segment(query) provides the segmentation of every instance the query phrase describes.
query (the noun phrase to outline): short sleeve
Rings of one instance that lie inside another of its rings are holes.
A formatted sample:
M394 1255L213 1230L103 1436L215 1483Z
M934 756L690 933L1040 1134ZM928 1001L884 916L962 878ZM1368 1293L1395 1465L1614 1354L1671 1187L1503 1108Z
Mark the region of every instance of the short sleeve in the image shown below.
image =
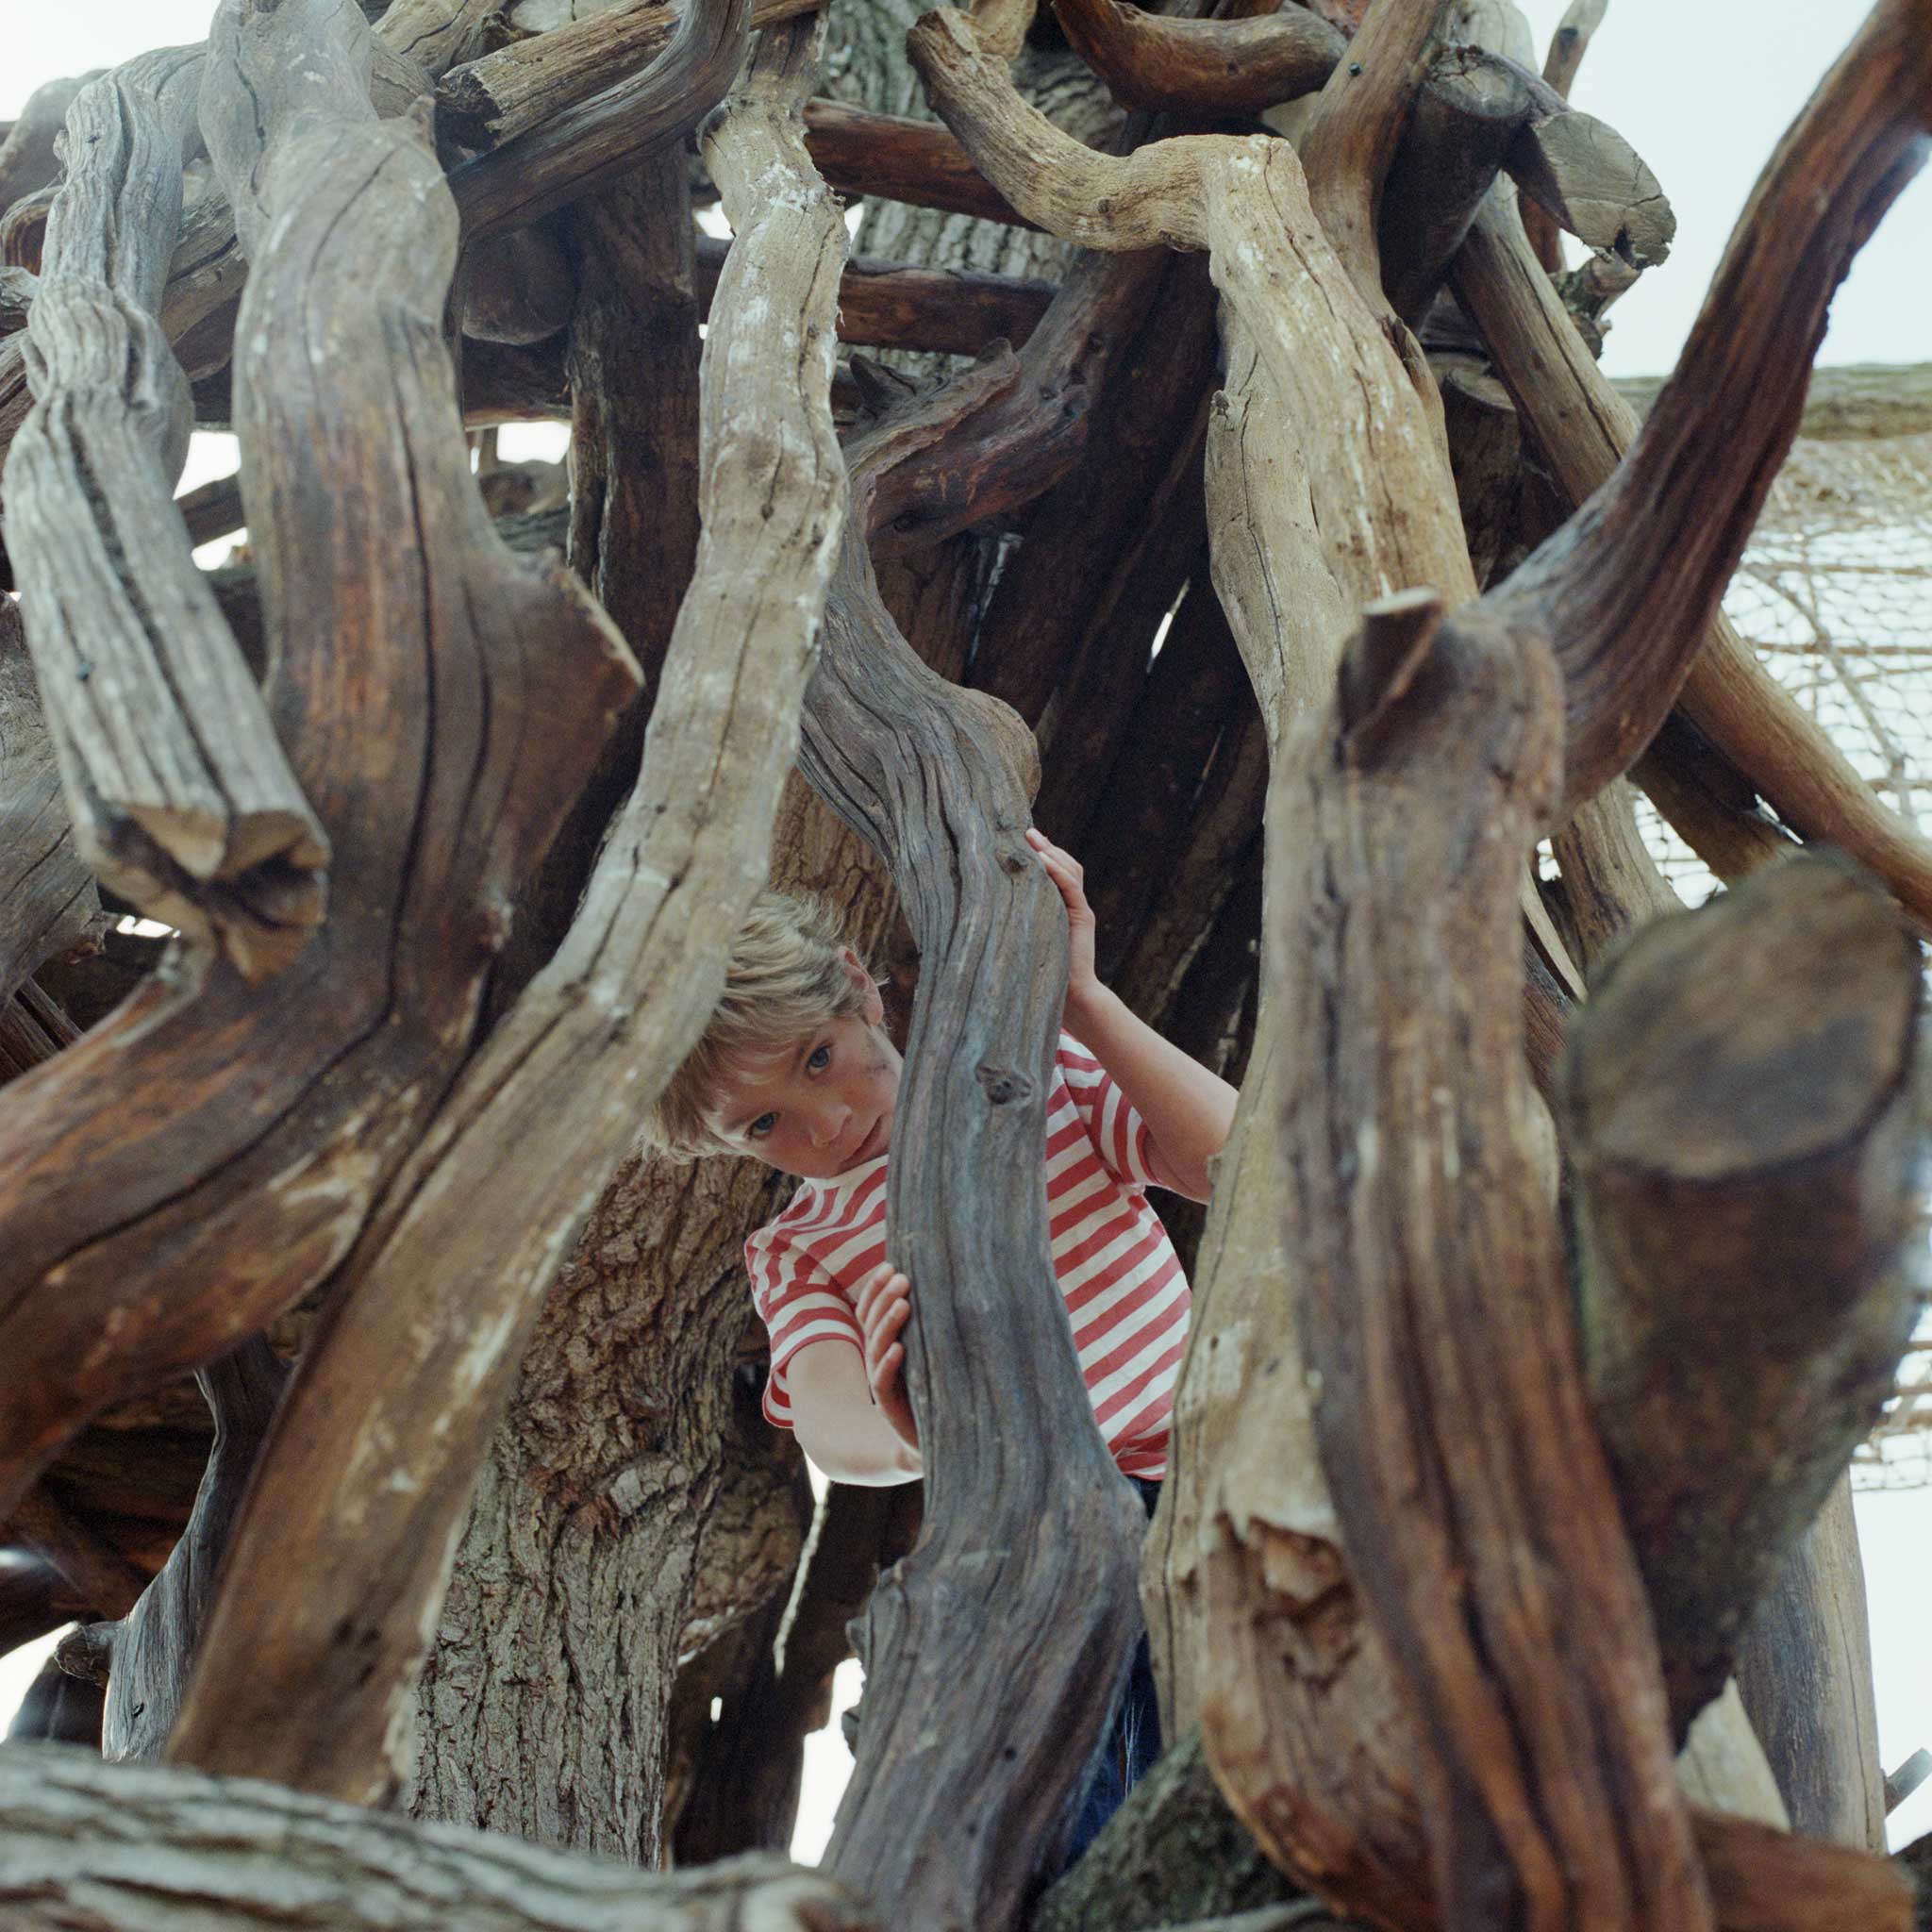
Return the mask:
M1152 1141L1143 1118L1099 1061L1070 1035L1060 1035L1058 1058L1060 1072L1102 1163L1116 1179L1130 1187L1162 1185L1154 1170Z
M830 1339L843 1340L862 1350L862 1335L853 1307L824 1269L778 1227L767 1226L757 1230L746 1242L745 1257L756 1307L771 1337L771 1361L763 1406L766 1420L787 1429L793 1425L786 1371L799 1352L812 1343Z

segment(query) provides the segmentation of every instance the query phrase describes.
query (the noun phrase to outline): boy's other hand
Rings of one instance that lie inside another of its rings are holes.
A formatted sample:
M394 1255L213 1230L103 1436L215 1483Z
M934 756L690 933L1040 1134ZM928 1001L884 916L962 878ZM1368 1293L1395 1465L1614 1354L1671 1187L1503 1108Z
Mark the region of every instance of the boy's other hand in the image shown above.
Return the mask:
M859 1285L855 1306L864 1341L863 1352L868 1386L880 1413L904 1442L917 1450L919 1440L904 1381L905 1348L901 1337L910 1313L909 1279L887 1262L870 1272Z
M1067 1000L1068 1013L1076 1016L1099 990L1095 962L1096 919L1084 892L1084 869L1069 853L1052 842L1037 828L1029 828L1025 835L1065 904L1069 924L1069 977Z

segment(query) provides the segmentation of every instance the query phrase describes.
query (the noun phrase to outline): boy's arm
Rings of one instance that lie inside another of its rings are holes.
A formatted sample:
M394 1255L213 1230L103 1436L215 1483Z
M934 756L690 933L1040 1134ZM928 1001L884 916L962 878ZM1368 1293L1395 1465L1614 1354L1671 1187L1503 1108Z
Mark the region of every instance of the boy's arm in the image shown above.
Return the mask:
M794 1431L809 1458L831 1479L864 1486L888 1486L914 1480L924 1470L903 1377L904 1349L900 1337L910 1311L908 1280L887 1263L868 1275L856 1301L865 1342L863 1354L847 1340L828 1339L808 1344L792 1357L786 1373Z
M1065 1025L1100 1063L1141 1116L1149 1134L1153 1169L1161 1184L1190 1198L1206 1202L1210 1191L1208 1162L1226 1141L1238 1096L1235 1089L1160 1037L1097 979L1094 965L1094 918L1084 892L1081 866L1035 829L1027 835L1067 907L1070 933L1069 982L1065 1012Z

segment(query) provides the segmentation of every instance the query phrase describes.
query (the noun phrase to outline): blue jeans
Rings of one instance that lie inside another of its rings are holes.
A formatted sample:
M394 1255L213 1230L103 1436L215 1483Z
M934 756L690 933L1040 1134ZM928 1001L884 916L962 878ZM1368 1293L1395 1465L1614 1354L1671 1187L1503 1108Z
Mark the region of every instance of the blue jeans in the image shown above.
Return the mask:
M1127 1678L1105 1738L1100 1757L1081 1806L1061 1870L1071 1869L1119 1807L1125 1795L1152 1765L1163 1748L1148 1639L1143 1631L1137 1644ZM1159 1496L1159 1482L1130 1477L1151 1520Z

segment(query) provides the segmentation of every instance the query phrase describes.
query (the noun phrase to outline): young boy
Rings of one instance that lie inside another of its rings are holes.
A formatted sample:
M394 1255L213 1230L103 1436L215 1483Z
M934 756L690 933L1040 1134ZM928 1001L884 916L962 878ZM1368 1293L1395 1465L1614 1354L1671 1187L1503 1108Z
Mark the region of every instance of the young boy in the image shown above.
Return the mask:
M905 1391L903 1330L910 1312L911 1285L885 1257L885 1176L902 1058L885 1033L878 988L819 908L774 892L762 894L735 944L724 998L703 1040L671 1084L649 1123L652 1140L674 1154L746 1153L802 1180L791 1204L746 1242L756 1303L773 1339L765 1414L793 1431L812 1461L832 1479L874 1486L911 1480L922 1473L917 1434ZM1054 1262L1096 1419L1123 1474L1151 1483L1164 1475L1169 1416L1186 1333L1189 1286L1143 1189L1152 1184L1205 1201L1209 1160L1226 1140L1236 1091L1161 1039L1095 977L1093 918L1074 859L1035 830L1027 835L1068 909L1069 983L1047 1123L1048 1210Z
M761 895L734 945L724 997L704 1037L653 1112L649 1136L667 1152L749 1154L802 1181L791 1204L745 1244L755 1300L773 1339L764 1412L774 1424L793 1429L810 1459L833 1480L879 1486L915 1479L924 1468L902 1371L913 1285L886 1257L886 1179L902 1058L886 1034L878 988L820 908L770 891ZM1150 1515L1165 1470L1170 1413L1186 1336L1190 1289L1165 1231L1144 1196L1148 1184L1206 1200L1209 1164L1231 1126L1236 1091L1161 1039L1096 979L1093 921L1076 861L1035 830L1027 836L1067 908L1070 934L1069 985L1048 1108L1045 1155L1051 1254L1094 1416L1120 1470L1136 1482ZM1077 1857L1159 1748L1153 1686L1143 1640L1109 1741L1075 1824L1067 1857Z

